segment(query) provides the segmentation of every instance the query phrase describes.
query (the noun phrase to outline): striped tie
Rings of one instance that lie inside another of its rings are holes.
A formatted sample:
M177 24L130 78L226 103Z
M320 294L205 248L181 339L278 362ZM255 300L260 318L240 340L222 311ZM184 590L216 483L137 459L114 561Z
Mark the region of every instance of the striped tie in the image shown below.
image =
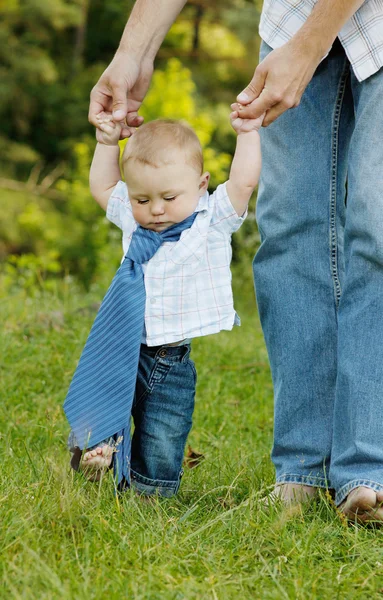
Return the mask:
M148 261L157 251L163 242L175 242L179 240L182 231L191 227L198 213L194 213L186 219L158 233L139 226L133 234L129 249L110 286L100 308L91 330L64 402L64 410L72 430L71 436L77 446L82 449L93 447L122 430L129 431L132 406L134 397L141 341L144 327L145 304L146 299L143 270L141 264ZM128 479L126 466L120 465L118 476L119 484L123 473ZM130 449L130 440L124 440L123 447Z

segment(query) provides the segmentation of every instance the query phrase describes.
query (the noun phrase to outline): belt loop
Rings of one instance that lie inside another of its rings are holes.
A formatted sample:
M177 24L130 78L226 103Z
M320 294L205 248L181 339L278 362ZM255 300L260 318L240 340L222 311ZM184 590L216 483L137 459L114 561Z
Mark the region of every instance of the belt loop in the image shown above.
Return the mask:
M189 357L191 351L191 347L190 344L185 344L184 349L185 347L185 350L182 356L181 361L182 362L186 362L186 361Z

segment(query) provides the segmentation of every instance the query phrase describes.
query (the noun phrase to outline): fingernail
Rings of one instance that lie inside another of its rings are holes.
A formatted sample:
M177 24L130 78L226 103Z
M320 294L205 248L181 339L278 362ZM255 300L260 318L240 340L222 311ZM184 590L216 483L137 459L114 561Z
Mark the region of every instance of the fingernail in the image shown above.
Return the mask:
M240 102L245 103L249 102L250 98L246 92L242 92L237 96L237 100Z
M124 119L126 115L125 115L124 111L120 110L118 110L113 112L113 118L115 118L117 120L122 120Z

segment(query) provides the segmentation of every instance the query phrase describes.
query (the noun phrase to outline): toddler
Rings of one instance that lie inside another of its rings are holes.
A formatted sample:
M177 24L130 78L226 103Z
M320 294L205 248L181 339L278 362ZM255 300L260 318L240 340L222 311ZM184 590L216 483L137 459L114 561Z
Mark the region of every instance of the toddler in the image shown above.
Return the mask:
M228 181L220 185L212 195L208 193L209 173L203 170L202 148L195 133L186 123L168 119L154 120L135 130L126 145L122 158L122 166L125 182L120 181L119 142L122 125L105 113L98 115L97 144L90 172L90 188L95 199L106 212L106 217L122 230L124 257L119 271L124 268L127 279L119 286L126 299L117 299L117 274L100 309L67 396L64 407L72 428L72 467L83 469L89 478L96 480L105 469L113 467L119 489L132 486L142 495L172 496L177 492L180 484L185 443L191 427L195 396L196 372L190 356L190 343L193 338L230 329L240 321L234 309L231 285L231 236L244 221L250 196L258 182L261 165L259 130L263 117L253 120L241 119L240 107L230 115L232 125L237 134L237 143ZM130 417L134 420L134 433L130 435Z

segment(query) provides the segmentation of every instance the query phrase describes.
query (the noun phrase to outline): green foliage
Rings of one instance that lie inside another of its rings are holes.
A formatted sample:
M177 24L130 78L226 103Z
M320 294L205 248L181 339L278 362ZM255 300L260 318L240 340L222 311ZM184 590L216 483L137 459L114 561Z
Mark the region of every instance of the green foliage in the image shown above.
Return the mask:
M204 152L205 167L211 174L211 186L215 187L227 178L231 157L227 152L221 152L212 145L212 139L217 127L215 116L216 108L207 106L203 101L198 102L197 89L190 70L184 67L178 59L172 58L168 62L164 70L158 70L154 73L151 88L143 104L141 113L147 121L161 117L187 120L196 132L201 142Z
M27 295L32 297L39 296L42 290L51 291L55 289L54 283L49 277L61 272L61 265L58 260L58 252L51 250L39 256L35 254L29 253L23 254L19 256L15 255L10 255L4 269L2 284L7 293L18 292L21 288L25 291Z
M97 273L100 278L106 270L110 274L117 265L121 242L119 232L110 228L102 211L90 196L88 181L88 174L91 150L87 143L79 143L74 147L73 167L66 177L57 181L56 188L62 195L60 200L52 201L45 197L35 196L27 193L9 192L0 195L0 209L6 217L0 223L0 251L4 257L11 254L4 265L1 283L5 292L23 287L29 294L34 295L33 284L40 289L48 284L43 280L69 273L76 274L87 290Z
M94 134L87 120L89 92L112 57L133 2L86 0L13 0L0 3L0 150L2 158L0 169L0 259L4 261L2 286L7 290L24 287L33 295L33 284L40 291L43 281L53 281L68 274L75 275L86 289L116 267L120 253L120 232L109 225L90 195L88 187L88 173L94 145ZM247 82L255 65L247 57L254 55L259 42L255 33L260 9L254 0L226 0L209 2L195 0L186 6L170 31L159 52L152 84L141 111L146 120L162 117L185 119L195 128L204 149L205 167L211 174L211 188L215 187L227 178L236 139L229 122L230 103ZM241 261L243 252L237 247L235 251L236 260ZM256 231L254 221L245 230ZM59 177L53 175L59 169L65 170ZM246 237L253 246L252 232Z

